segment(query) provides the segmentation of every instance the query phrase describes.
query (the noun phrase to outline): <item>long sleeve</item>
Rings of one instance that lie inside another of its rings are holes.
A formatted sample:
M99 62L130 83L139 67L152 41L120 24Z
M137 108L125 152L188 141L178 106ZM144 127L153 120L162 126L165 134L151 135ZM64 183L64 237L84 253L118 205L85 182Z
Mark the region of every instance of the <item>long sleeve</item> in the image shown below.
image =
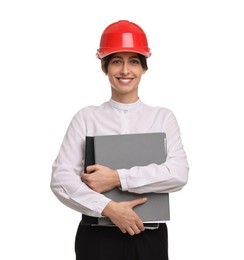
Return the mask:
M82 119L82 113L78 113L73 119L70 124L65 136L61 147L58 155L52 167L52 171L51 188L53 192L62 203L71 208L84 214L99 217L101 216L101 212L110 200L103 195L93 191L80 180L80 175L83 170L84 157L85 129L85 125Z
M181 189L187 182L188 178L188 171L189 169L186 154L183 147L181 140L180 131L175 117L172 112L167 115L164 121L164 130L162 130L166 133L167 141L167 157L166 162L160 165L153 164L143 167L134 167L128 170L126 169L119 169L118 171L122 185L122 190L127 191L138 193L152 192L165 193L177 191Z

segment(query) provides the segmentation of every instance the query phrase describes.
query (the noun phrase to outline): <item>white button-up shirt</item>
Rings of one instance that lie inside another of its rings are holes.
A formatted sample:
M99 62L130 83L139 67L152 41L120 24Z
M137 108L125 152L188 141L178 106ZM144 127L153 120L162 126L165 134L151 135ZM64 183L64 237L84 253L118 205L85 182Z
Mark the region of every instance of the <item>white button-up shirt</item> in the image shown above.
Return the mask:
M181 141L180 130L173 112L168 109L160 107L152 107L145 104L139 100L135 103L123 104L110 99L109 101L104 103L100 106L89 106L82 109L74 116L69 126L57 157L53 165L51 184L51 189L61 202L73 209L87 215L100 217L103 210L110 201L110 199L101 194L94 191L81 181L80 175L84 170L84 162L85 140L86 136L121 134L148 133L153 132L165 132L167 140L167 159L163 164L159 165L154 164L141 167L134 167L130 169L117 169L119 176L122 190L137 193L155 192L160 193L167 193L180 190L187 182L189 169L186 155Z

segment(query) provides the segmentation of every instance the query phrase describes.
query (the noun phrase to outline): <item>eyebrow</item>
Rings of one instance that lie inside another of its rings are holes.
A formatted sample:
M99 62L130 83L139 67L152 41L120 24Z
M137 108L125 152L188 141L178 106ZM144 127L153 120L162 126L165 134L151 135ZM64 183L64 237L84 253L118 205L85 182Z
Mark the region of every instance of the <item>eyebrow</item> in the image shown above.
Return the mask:
M132 56L130 56L129 59L134 59L135 58L139 59L140 58L136 55ZM116 55L112 57L112 59L116 58L123 59L121 56L117 55Z

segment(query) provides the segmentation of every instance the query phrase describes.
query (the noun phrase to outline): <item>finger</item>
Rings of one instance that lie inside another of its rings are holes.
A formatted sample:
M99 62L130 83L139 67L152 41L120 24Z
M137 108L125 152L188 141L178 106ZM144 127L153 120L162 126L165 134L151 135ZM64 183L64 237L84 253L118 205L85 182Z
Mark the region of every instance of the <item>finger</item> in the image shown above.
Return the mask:
M95 169L94 165L89 165L91 166L87 166L86 171L87 173L91 173L91 172L95 171L94 167Z
M130 233L128 234L132 236L136 234L135 233L134 231L131 227L127 229L127 232Z
M123 232L122 233L126 234L127 233L126 229L121 228L119 229Z
M94 165L87 166L86 171L87 169L88 174L89 173L93 172L99 169L99 165L96 164Z
M82 181L85 182L87 178L87 174L83 173L82 173L80 178L81 178Z
M132 200L131 203L130 202L132 208L133 208L138 205L145 203L147 200L147 198L137 198L139 199Z
M137 224L136 222L137 227L141 232L145 230L145 229L144 225L142 221L137 221Z
M80 176L80 178L84 183L84 174L83 172Z
M136 234L140 234L141 232L141 231L136 224L133 228L133 230L135 233Z

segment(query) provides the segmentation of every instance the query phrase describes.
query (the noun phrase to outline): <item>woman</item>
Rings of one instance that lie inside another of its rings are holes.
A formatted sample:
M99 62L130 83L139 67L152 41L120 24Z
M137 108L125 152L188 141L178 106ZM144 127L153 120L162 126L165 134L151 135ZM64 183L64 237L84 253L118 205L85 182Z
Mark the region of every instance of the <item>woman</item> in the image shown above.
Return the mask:
M127 259L144 259L163 260L168 259L168 239L166 223L160 223L158 228L153 230L147 230L139 216L134 212L134 207L146 202L146 198L142 197L132 201L114 202L101 193L117 187L125 191L140 193L152 192L159 193L166 193L178 191L187 183L188 173L188 167L187 158L181 140L179 128L173 112L165 108L148 106L141 101L138 94L138 89L141 78L148 69L147 60L151 54L144 31L137 24L123 20L110 24L102 34L97 56L101 61L102 71L107 75L111 89L111 99L99 106L89 106L82 109L73 117L63 141L60 151L53 165L53 171L51 185L52 190L59 200L69 207L83 214L83 219L80 223L77 233L75 243L76 259L87 259L92 260L107 259ZM94 165L88 166L85 174L84 163L85 141L86 136L163 132L167 135L167 159L162 165L150 165L143 167L134 167L130 169L111 169L102 165ZM91 225L93 217L97 217L107 216L116 225L112 227L96 226Z

